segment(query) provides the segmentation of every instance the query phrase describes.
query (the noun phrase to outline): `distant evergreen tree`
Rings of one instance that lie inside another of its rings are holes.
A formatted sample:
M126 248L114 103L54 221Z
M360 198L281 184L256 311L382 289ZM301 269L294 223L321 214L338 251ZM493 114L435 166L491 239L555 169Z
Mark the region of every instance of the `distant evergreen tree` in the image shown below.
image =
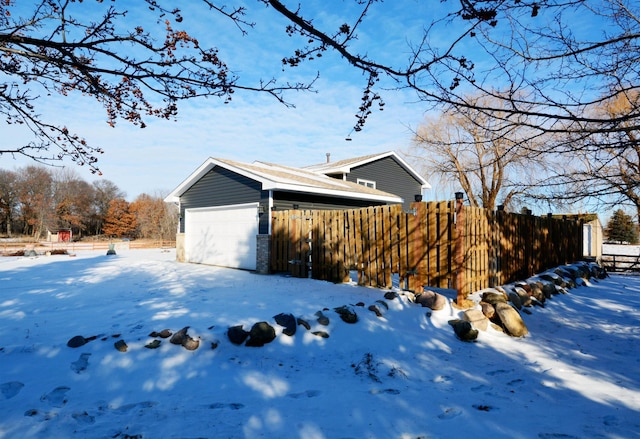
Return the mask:
M638 243L638 230L631 216L625 213L622 209L618 209L613 214L606 227L605 232L606 236L609 241L620 243L627 243L634 244Z

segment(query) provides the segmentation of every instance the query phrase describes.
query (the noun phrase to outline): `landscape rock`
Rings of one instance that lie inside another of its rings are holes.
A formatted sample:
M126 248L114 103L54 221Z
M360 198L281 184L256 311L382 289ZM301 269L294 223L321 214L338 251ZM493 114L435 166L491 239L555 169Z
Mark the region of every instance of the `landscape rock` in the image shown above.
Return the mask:
M541 279L546 280L552 282L557 286L561 286L561 287L565 286L565 284L564 280L560 276L555 273L548 272L540 275L539 276Z
M519 296L521 305L525 307L529 307L532 306L532 301L531 297L524 288L517 286L514 289L515 293Z
M273 317L276 323L284 328L283 331L284 335L292 336L296 333L297 327L297 323L296 319L292 314L288 313L281 313Z
M488 319L492 319L494 317L495 313L495 309L493 305L489 303L485 302L480 302L480 307L481 305L482 312Z
M232 343L238 345L242 344L246 340L249 335L249 332L245 331L241 325L237 325L229 328L227 332L227 336Z
M340 318L346 323L353 324L358 321L358 317L354 310L350 307L345 305L334 309L335 312L339 314Z
M181 344L185 349L192 351L198 349L200 343L199 339L197 339L187 335L183 340Z
M255 347L259 347L263 346L268 343L272 342L276 337L275 329L270 325L266 322L262 321L254 324L251 329L249 333L249 339L246 341L245 346Z
M415 298L415 302L423 306L423 307L427 307L435 311L442 310L446 306L447 302L446 298L442 295L438 293L429 290L425 290L422 294L417 295Z
M540 281L539 283L546 298L551 298L553 294L554 295L558 294L558 292L554 283L550 281Z
M76 348L84 345L88 342L87 341L83 336L78 335L73 337L67 342L67 346L72 348Z
M114 347L117 348L115 349L121 352L127 352L128 348L128 346L124 340L119 340L114 343Z
M330 321L328 317L324 315L322 311L319 311L314 314L318 317L317 321L320 325L327 326L329 325Z
M172 334L172 331L168 329L163 329L163 330L159 332L154 331L148 335L151 337L169 338Z
M473 328L470 322L463 320L455 319L448 322L453 328L456 335L460 340L468 342L476 340L478 335L478 330L474 329Z
M482 310L476 309L472 309L470 310L466 310L463 314L463 320L470 322L474 328L484 331L488 330L489 323L489 319L483 314Z
M397 295L398 294L392 291L389 291L384 294L384 298L388 300L392 300L396 299Z
M323 331L315 331L311 333L314 335L323 338L329 338L329 334L327 332Z
M499 303L495 305L496 311L496 315L500 322L500 323L509 335L516 337L521 337L528 334L528 330L524 322L519 314L511 305L504 303Z
M188 337L187 333L189 326L186 326L180 330L175 333L170 339L170 343L177 345L182 345L183 341Z
M520 310L522 307L522 303L519 295L515 292L510 292L508 295L510 301L516 309Z
M298 325L305 327L305 329L310 330L311 328L310 324L305 320L301 318L297 318L297 321Z
M371 304L368 308L368 310L374 312L378 318L383 316L378 306Z
M483 301L490 304L495 306L496 303L505 303L507 302L507 298L505 294L501 292L495 291L487 291L482 294L482 301Z
M146 344L145 347L146 348L151 349L155 349L159 347L161 345L161 341L159 340L154 340L151 342Z
M380 305L381 306L387 310L389 309L389 306L385 301L381 300L376 300L376 305Z
M551 298L549 297L551 296L547 297L543 291L540 284L538 282L534 281L529 281L528 285L529 285L531 291L530 294L533 297L543 303L545 302L547 298Z

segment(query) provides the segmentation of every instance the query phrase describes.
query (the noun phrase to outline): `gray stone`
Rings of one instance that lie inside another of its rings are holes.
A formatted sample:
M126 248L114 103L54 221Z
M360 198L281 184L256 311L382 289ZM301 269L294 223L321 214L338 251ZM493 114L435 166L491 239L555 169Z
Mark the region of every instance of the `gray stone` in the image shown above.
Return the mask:
M335 312L339 314L340 318L345 322L351 324L358 322L358 317L354 310L350 307L345 305L334 309Z
M186 326L180 330L175 333L170 339L170 343L177 345L182 345L183 341L188 337L187 333L189 326Z
M249 339L246 341L245 346L255 347L259 347L263 346L268 343L272 342L276 337L275 329L270 325L266 322L258 322L253 325L249 333Z
M446 298L442 295L438 293L432 291L426 290L421 294L417 295L415 299L415 303L422 305L423 307L427 307L435 311L442 310L446 306L447 302Z
M510 292L508 295L510 301L516 309L520 310L522 307L522 303L519 295L515 292Z
M232 343L238 345L243 344L246 339L249 335L249 332L245 331L241 325L237 325L229 328L227 332L227 336Z
M463 314L463 320L470 322L474 327L480 330L485 331L488 329L489 321L482 311L477 309L472 309L470 310L466 310Z
M540 281L539 283L546 298L551 298L553 294L554 295L558 294L558 292L554 283L550 281Z
M519 295L521 305L525 307L529 307L532 306L532 301L531 297L524 288L520 287L515 287L514 289L515 293Z
M161 345L161 341L156 339L145 345L145 348L151 349L155 349L157 348Z
M327 326L328 326L330 322L329 318L322 313L322 311L319 311L314 314L318 317L317 321L320 325Z
M323 338L329 338L329 334L327 332L323 331L315 331L311 333L314 335Z
M296 318L292 314L288 313L281 313L273 317L275 318L276 323L284 328L283 331L284 335L292 336L296 333L297 325Z
M521 337L528 334L528 330L524 322L519 314L511 305L504 303L498 303L496 306L496 314L501 324L508 334L515 337Z
M377 317L383 317L382 313L378 307L378 306L371 304L368 308L368 310L373 312L375 313Z
M301 318L298 318L297 321L298 325L300 325L304 327L305 329L310 330L311 328L310 324L305 320Z
M554 283L555 285L560 286L564 286L565 282L564 281L560 276L555 273L548 272L540 275L539 277L543 279L543 280L547 280Z
M477 339L478 334L478 330L474 329L473 328L470 322L463 320L455 319L448 322L453 328L456 335L460 340L469 342Z
M389 306L385 301L381 300L376 300L376 304L381 306L385 308L385 310L388 310L389 308Z
M76 348L84 345L88 342L87 341L83 336L78 335L73 337L67 342L67 346L72 348Z

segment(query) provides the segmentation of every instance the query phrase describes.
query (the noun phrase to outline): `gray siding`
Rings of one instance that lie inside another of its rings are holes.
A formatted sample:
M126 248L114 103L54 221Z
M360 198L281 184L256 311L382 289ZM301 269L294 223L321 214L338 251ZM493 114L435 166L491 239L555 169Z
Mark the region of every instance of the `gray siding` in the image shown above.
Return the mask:
M185 209L193 208L229 205L263 201L269 195L262 192L260 183L225 169L216 166L199 180L180 197L180 205L181 209L180 214L180 232L184 232L184 215ZM265 225L268 220L266 216L262 214L260 222L260 233L267 233L267 225L263 226L263 218Z
M414 201L415 195L421 194L421 182L409 173L392 157L387 157L352 169L347 176L347 180L356 183L358 178L376 182L376 189L391 193L403 198L405 207L409 207L409 204Z

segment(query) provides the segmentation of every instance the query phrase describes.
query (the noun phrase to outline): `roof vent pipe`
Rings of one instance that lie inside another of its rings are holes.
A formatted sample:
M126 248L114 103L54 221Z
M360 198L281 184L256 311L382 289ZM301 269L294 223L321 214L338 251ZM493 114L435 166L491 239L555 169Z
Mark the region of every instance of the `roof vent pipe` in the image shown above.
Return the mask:
M330 161L330 159L331 153L326 153L326 162L329 163Z

